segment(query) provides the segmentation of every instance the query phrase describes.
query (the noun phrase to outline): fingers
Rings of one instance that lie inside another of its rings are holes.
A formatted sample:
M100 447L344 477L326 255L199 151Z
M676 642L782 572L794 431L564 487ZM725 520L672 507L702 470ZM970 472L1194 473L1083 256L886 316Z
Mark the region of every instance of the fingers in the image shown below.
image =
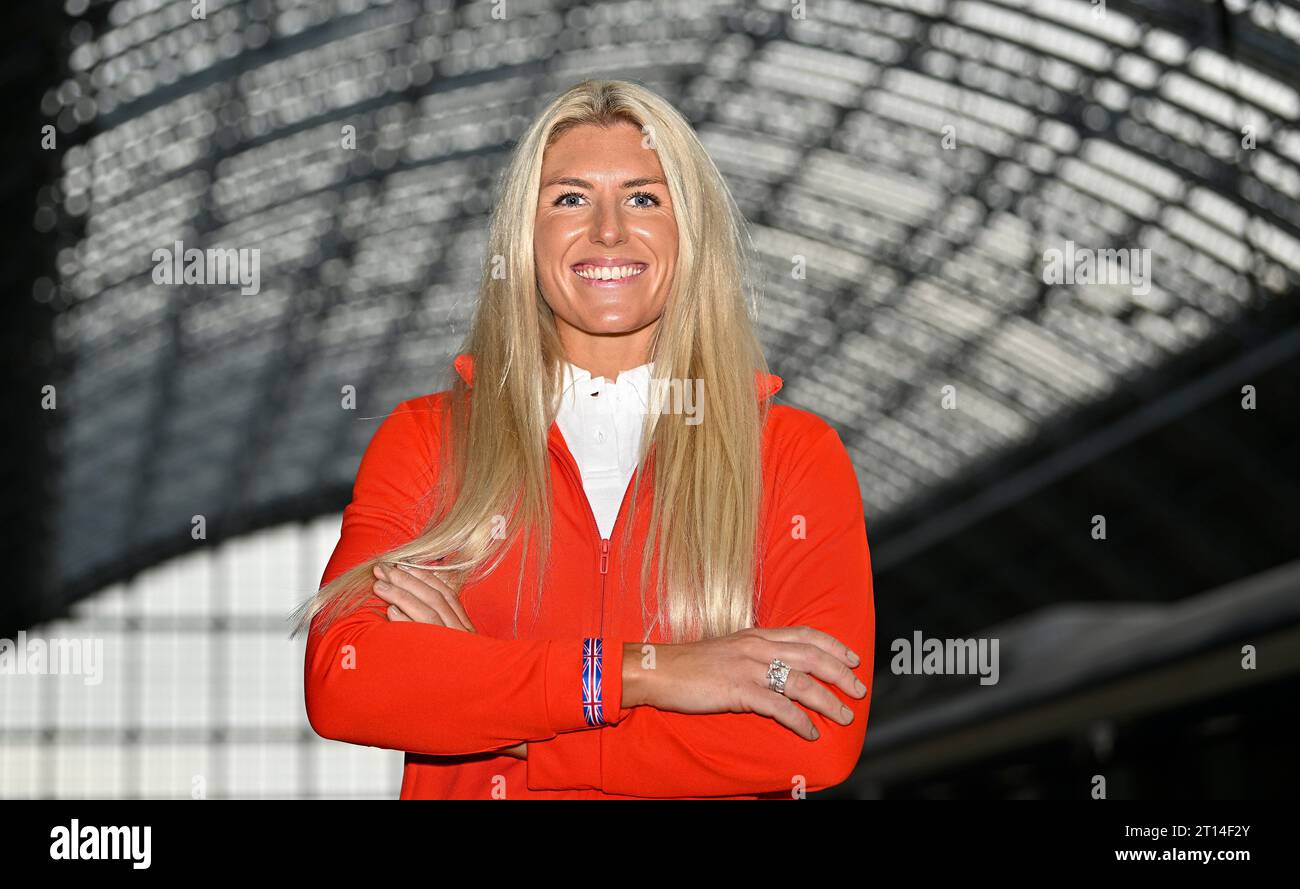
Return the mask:
M392 621L410 621L411 619L404 614L396 605L389 605L387 609L387 616Z
M403 614L414 621L458 628L460 622L454 619L454 614L444 600L440 611L437 606L442 596L403 572L392 570L386 572L377 564L373 569L378 580L374 585L375 594L385 601L398 607ZM415 587L417 583L427 591L421 595Z
M865 685L856 677L846 664L816 646L797 643L778 643L771 649L774 653L765 659L764 676L772 658L778 658L793 668L838 688L848 695L855 698L864 698L867 692Z
M527 742L523 742L510 748L497 751L499 754L509 756L520 759L527 759Z
M808 626L788 626L790 627L754 628L752 632L772 641L793 642L815 645L846 664L849 668L855 668L861 664L860 656L832 635Z
M789 698L764 687L754 686L744 693L743 701L752 712L769 717L808 740L816 740L819 736L817 729L808 715ZM789 678L794 679L797 674L792 672Z
M767 684L765 669L761 688L791 701L796 701L813 710L842 725L848 725L854 720L854 714L829 688L812 678L808 673L792 669L787 677L783 695L771 690ZM793 662L785 661L792 666Z
M398 569L405 571L440 592L446 602L450 606L465 629L471 633L476 631L455 590L442 579L434 570L413 567L397 564Z
M864 698L869 689L853 674L849 649L830 635L810 627L762 628L751 633L762 641L752 647L751 653L756 659L754 678L760 689L777 695L768 684L767 671L772 659L779 659L791 667L782 696L798 703L842 725L852 724L854 713L825 683L838 689L853 698Z
M396 565L377 567L377 574L382 574L393 587L407 593L438 617L437 622L450 628L468 631L468 627L462 622L459 616L451 606L444 591L445 586L439 581L435 583L428 578L416 575L415 570ZM407 611L408 616L415 616ZM397 602L399 608L403 603Z

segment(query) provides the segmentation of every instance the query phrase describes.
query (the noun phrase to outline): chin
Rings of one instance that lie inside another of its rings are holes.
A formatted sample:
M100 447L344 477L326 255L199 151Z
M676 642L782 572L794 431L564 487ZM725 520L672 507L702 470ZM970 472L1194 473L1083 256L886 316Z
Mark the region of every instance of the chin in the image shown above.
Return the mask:
M612 336L632 333L646 326L649 322L636 321L630 322L619 320L605 320L607 321L593 323L584 327L584 332L593 335L599 335Z
M583 318L580 324L575 325L585 333L592 335L616 335L632 333L643 328L654 321L654 317L645 317L640 315L632 316L624 314L606 314L596 318Z

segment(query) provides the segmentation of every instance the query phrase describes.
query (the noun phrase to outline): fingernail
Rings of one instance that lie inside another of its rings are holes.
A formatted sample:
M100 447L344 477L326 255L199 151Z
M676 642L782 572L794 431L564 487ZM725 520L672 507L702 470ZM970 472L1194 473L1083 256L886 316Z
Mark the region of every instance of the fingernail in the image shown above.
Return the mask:
M859 695L866 693L866 687L860 679L855 679L855 687Z
M812 730L812 739L815 740L819 738L820 734L815 725Z
M841 712L842 718L846 720L851 721L853 715L851 710L846 706L842 705Z
M386 591L390 589L390 585L384 581L380 581L375 584L375 587L377 590Z
M861 659L856 653L851 650L849 650L848 654L850 659L851 665L855 667L861 663Z

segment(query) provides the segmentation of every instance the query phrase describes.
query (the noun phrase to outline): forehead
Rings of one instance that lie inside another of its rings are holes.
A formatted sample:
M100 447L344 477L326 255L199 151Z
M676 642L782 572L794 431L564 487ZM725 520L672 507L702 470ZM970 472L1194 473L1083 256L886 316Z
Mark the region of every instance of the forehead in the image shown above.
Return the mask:
M600 175L645 174L663 175L657 152L642 145L644 136L639 127L629 122L622 122L609 127L602 127L586 124L577 126L567 131L545 150L542 167L543 178L558 175L572 175L587 178Z

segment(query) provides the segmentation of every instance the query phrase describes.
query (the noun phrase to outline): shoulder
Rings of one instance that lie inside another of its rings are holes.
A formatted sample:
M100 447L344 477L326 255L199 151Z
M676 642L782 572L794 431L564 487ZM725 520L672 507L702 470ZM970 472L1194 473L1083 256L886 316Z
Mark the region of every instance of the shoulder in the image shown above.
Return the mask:
M787 405L773 405L769 411L763 433L763 471L766 484L775 489L787 489L792 486L827 491L842 488L851 489L857 497L859 485L856 472L850 455L835 427L813 412Z
M788 458L800 455L804 452L825 447L832 442L842 448L838 434L833 426L813 412L788 405L771 405L768 413L763 434L765 450L773 455Z
M396 405L386 420L397 418L396 423L409 431L421 431L429 434L438 430L444 421L450 398L450 391L445 390L407 398Z
M450 392L441 391L403 399L382 415L368 445L366 455L369 459L408 467L413 464L430 462L437 449L436 444L439 440L439 431L445 421Z

